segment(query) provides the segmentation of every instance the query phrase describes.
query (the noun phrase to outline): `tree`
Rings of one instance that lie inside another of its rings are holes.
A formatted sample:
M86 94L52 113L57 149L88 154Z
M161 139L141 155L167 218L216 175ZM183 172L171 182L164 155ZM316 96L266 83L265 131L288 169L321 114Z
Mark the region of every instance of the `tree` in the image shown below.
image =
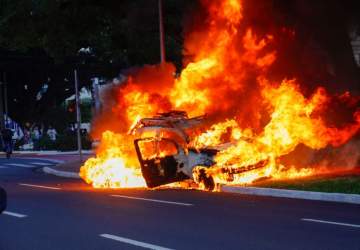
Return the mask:
M127 0L123 1L111 0L105 2L90 0L61 0L57 1L37 0L0 0L0 71L8 73L10 113L16 120L23 122L45 120L44 116L56 107L67 97L73 94L73 69L78 68L81 85L90 85L90 79L95 76L105 76L112 78L117 75L121 69L137 65L159 63L159 48L157 0ZM164 2L167 56L180 67L181 63L182 37L182 14L186 8L193 1L183 1L169 0ZM49 85L49 89L40 100L36 100L35 96L45 82Z
M0 47L20 51L28 51L35 48L44 50L48 56L59 62L65 61L67 57L78 57L80 48L89 48L88 56L92 56L95 61L103 63L116 62L124 63L128 65L157 63L159 59L158 13L157 0L127 0L123 1L109 0L104 2L91 0L63 0L55 1L39 0L35 1L25 0L0 0ZM170 45L168 50L169 58L181 61L181 57L176 57L182 49L182 16L185 10L192 4L190 0L177 1L173 0L166 0L164 4L166 39L167 45Z
M87 0L0 0L0 72L8 72L10 115L22 122L41 119L66 98L73 94L73 68L79 68L80 84L89 86L91 77L102 75L111 79L125 68L147 64L155 64L160 62L157 0L109 0L105 1ZM294 28L298 35L294 44L290 45L287 40L279 44L278 65L271 70L274 75L283 75L285 69L290 77L295 76L311 85L316 82L318 72L323 71L336 88L336 83L350 82L352 86L359 86L359 75L352 56L347 30L350 23L360 26L359 13L355 0L342 2L333 0L329 1L294 0L284 1L278 0L244 1L246 14L254 15L248 21L262 33L266 29L277 34L282 26ZM199 1L187 0L163 0L165 39L167 60L175 63L178 70L182 68L184 17L195 12ZM305 72L304 67L310 65L304 55L312 55L311 40L315 42L334 69L335 77L324 68L325 63L313 63ZM35 97L43 83L48 83L49 89L39 102Z

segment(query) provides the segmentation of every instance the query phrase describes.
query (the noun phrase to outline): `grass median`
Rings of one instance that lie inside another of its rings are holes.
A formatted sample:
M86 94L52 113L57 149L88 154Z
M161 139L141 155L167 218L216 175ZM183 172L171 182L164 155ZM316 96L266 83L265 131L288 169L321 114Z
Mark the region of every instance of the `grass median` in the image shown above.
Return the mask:
M314 191L320 192L339 193L356 194L360 194L360 175L349 175L347 176L342 176L332 177L326 176L307 179L283 180L270 180L261 182L254 185L260 187L287 189L295 190Z

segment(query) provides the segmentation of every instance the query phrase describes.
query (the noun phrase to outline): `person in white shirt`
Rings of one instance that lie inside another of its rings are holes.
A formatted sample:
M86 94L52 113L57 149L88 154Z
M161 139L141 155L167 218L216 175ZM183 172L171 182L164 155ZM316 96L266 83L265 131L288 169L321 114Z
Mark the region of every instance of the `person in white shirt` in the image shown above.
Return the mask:
M55 129L50 126L48 130L47 131L48 137L49 135L50 140L55 141L56 139L57 133Z

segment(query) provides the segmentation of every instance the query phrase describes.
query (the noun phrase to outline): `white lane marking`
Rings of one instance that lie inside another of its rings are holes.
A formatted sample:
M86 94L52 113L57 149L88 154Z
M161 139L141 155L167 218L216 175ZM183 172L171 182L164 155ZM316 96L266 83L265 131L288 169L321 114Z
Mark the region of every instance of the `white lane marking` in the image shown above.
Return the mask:
M19 218L23 218L28 216L26 215L21 214L8 211L3 211L3 214Z
M114 240L132 245L144 248L156 250L174 250L172 249L163 247L147 243L134 240L126 238L113 235L109 234L101 234L98 236Z
M55 163L55 164L60 163L64 163L64 160L59 160L47 158L34 157L28 158L30 157L18 157L14 159L32 160L44 160Z
M313 219L307 218L303 218L300 220L304 221L320 223L330 224L344 226L359 228L360 228L360 225L354 224L345 223L337 222L322 220Z
M138 197L127 196L121 195L110 195L113 197L125 198L128 199L141 200L154 202L163 203L177 205L188 206L192 206L194 205L189 203L185 203L170 201L160 200L154 199L150 199Z
M19 183L19 185L24 186L32 187L41 188L55 190L61 190L61 188L48 186L38 185L29 184L23 183Z
M5 163L6 165L18 167L30 168L37 167L32 165L27 164L13 163Z
M37 162L30 162L30 164L44 166L48 166L55 165L51 163Z
M0 169L4 169L9 167L4 166L0 166Z

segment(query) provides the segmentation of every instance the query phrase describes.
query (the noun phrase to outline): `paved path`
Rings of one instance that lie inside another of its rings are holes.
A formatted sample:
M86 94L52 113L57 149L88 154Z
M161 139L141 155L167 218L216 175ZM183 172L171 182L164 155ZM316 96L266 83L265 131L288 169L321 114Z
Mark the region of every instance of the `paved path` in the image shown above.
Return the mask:
M5 214L0 215L0 250L47 249L208 249L360 249L360 206L358 205L263 197L173 189L152 191L144 189L114 190L94 190L79 180L66 179L44 174L37 170L41 163L53 163L47 160L31 159L0 159L0 185L8 191L9 205Z

